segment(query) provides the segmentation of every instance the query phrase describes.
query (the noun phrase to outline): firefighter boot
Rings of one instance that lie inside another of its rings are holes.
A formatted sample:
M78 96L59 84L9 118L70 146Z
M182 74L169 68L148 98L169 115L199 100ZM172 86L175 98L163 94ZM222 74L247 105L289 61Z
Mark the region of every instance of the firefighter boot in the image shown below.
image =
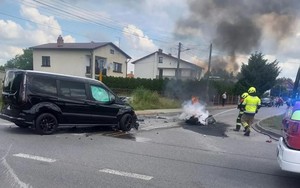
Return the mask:
M245 127L246 129L245 134L244 132L244 136L250 136L250 126Z
M232 130L239 132L237 131L239 131L241 126L240 125L236 125L236 128Z

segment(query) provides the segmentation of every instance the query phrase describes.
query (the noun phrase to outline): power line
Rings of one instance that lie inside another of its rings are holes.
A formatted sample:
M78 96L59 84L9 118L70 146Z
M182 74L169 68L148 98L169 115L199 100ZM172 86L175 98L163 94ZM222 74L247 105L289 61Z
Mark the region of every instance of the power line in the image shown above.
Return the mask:
M60 28L55 27L51 26L47 25L49 24L44 24L36 22L30 20L15 16L5 13L0 11L0 14L3 15L13 18L20 20L21 20L33 23L39 25L50 27L50 28L55 29L61 31L61 30L64 31L68 31L66 32L72 33L79 36L85 36L78 33L71 31L65 30L63 30Z
M58 12L73 16L74 17L87 22L103 27L108 29L113 30L120 32L124 34L127 34L135 37L148 39L148 37L146 36L141 36L131 32L125 31L121 28L120 28L102 23L101 22L92 20L93 19L86 18L86 14L84 14L80 12L76 12L76 14L69 11L63 9L58 6L55 6L48 3L43 2L39 0L32 0L35 2L51 9L52 10L58 11ZM164 43L171 43L167 41L166 41L156 38L151 38L151 40Z

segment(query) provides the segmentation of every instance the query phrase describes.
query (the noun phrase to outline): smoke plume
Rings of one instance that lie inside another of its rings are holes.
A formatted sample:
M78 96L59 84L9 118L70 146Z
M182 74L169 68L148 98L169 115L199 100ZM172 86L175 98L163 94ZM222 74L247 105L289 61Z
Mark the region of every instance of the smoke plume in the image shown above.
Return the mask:
M297 14L300 4L297 0L215 0L187 0L190 12L189 17L178 19L174 35L180 39L193 39L190 37L201 37L212 42L215 50L223 52L232 57L227 60L226 66L230 65L238 70L239 67L234 57L238 54L249 54L261 46L262 37L272 38L272 40L276 41L276 45L279 46L280 42L296 33L296 23ZM237 64L232 66L232 63Z
M191 100L187 101L185 101L182 105L182 107L183 111L179 117L179 119L183 120L187 120L191 118L192 117L197 118L199 122L200 123L204 125L206 124L206 119L208 118L209 114L208 110L206 110L206 108L205 104L199 103L193 104Z

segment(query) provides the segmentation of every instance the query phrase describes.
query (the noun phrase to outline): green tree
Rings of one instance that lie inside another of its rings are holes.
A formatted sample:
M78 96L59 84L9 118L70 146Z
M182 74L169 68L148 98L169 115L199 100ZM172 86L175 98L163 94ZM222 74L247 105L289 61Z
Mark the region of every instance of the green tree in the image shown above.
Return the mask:
M244 92L248 90L249 87L254 86L256 89L259 96L266 92L268 90L272 88L276 83L276 79L281 71L277 64L279 63L276 59L272 62L267 62L269 61L263 57L265 56L261 53L255 52L257 53L251 54L247 65L243 63L242 68L241 66L241 71L238 77L239 79L236 85L235 86L235 90L236 94L239 94Z
M30 49L23 49L23 54L19 55L17 55L12 59L8 60L6 64L5 63L4 68L14 68L28 70L33 70L33 51Z

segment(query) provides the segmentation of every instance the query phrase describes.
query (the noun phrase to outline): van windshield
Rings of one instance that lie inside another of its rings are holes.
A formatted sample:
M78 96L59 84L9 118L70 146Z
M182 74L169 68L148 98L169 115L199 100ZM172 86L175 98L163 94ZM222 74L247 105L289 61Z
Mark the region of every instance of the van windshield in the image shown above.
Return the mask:
M3 91L9 93L14 93L18 91L20 89L20 85L23 79L23 75L25 75L21 72L11 71L7 71L5 77L3 85Z

